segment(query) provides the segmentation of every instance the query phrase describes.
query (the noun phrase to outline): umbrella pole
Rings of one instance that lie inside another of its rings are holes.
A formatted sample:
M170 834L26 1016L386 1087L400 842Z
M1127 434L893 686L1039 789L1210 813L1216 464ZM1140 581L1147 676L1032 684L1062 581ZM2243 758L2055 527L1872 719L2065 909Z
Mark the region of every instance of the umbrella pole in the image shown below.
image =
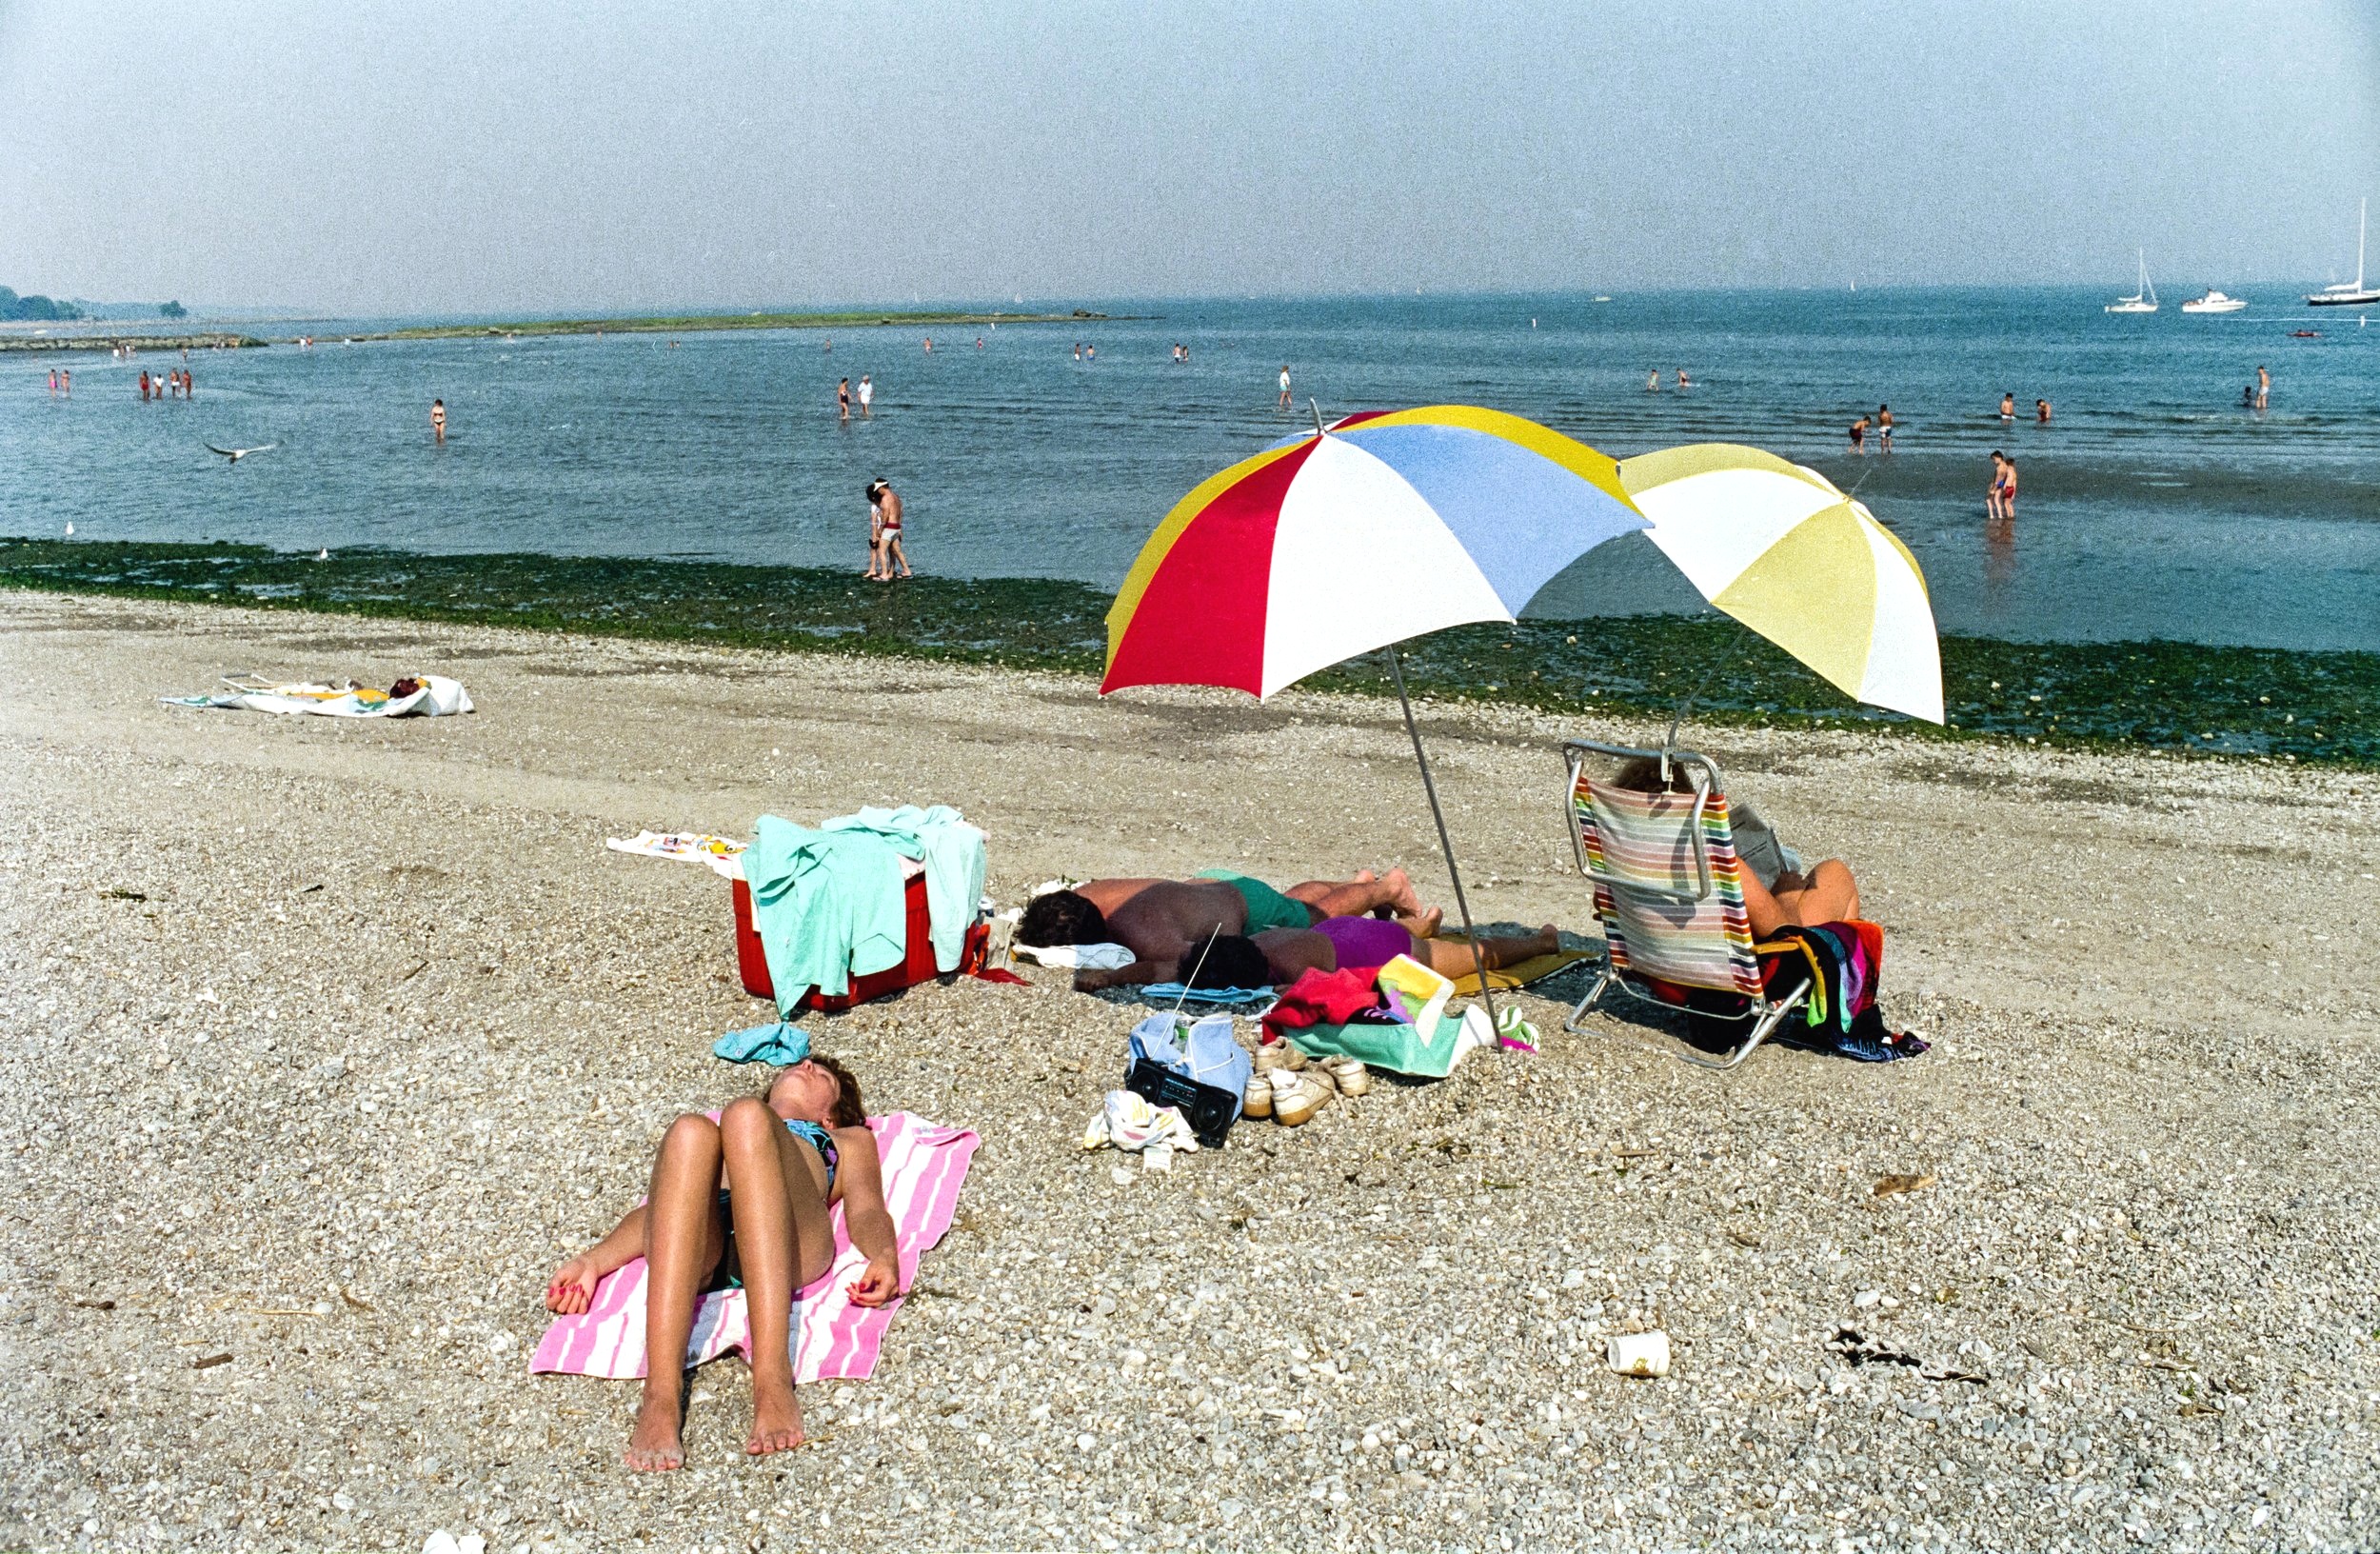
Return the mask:
M1480 982L1480 993L1492 1032L1497 1031L1497 1017L1484 951L1474 925L1427 758L1413 714L1397 647L1391 643L1387 651L1406 727L1412 742L1452 883L1465 934L1470 941Z
M1679 729L1693 705L1709 687L1735 647L1749 631L1738 623L1738 633L1722 648L1699 683L1687 693L1675 711L1660 754L1660 780L1666 785L1670 778L1670 758L1676 747Z

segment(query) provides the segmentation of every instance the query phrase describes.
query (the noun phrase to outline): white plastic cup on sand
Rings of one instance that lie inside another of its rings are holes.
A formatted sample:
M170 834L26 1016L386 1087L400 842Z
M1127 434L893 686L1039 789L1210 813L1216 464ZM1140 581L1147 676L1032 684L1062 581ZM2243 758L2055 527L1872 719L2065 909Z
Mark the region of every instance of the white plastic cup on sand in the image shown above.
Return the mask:
M1665 1332L1656 1330L1642 1333L1611 1335L1607 1340L1607 1365L1611 1370L1620 1375L1642 1378L1659 1378L1668 1375L1671 1363L1671 1347Z

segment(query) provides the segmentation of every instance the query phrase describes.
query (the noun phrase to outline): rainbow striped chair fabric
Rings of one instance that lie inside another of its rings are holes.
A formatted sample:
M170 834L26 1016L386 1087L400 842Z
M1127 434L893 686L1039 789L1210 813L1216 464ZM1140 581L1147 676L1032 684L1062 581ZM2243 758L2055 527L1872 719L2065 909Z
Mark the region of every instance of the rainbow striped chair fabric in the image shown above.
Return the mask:
M1576 740L1565 744L1570 781L1565 810L1579 868L1593 882L1595 909L1606 935L1606 966L1565 1025L1574 1031L1604 993L1615 988L1671 1010L1687 1007L1706 1019L1751 1022L1743 1041L1722 1058L1712 1058L1681 1046L1675 1054L1702 1066L1730 1069L1742 1062L1806 996L1806 985L1778 1003L1767 994L1743 897L1741 863L1735 847L1729 809L1715 765L1696 752L1671 750L1670 767L1693 785L1689 792L1649 793L1596 781L1587 768L1596 756L1661 759L1660 751ZM1680 1004L1676 988L1718 995Z

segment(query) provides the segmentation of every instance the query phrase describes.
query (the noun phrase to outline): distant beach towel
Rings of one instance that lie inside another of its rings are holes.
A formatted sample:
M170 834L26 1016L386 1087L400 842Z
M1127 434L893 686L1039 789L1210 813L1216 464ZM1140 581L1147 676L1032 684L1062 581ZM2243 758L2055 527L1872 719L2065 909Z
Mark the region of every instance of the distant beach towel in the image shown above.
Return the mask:
M901 1111L869 1121L883 1157L887 1204L894 1221L902 1290L912 1288L922 1254L938 1244L948 1227L980 1136L971 1130L940 1126ZM865 1259L851 1247L839 1204L831 1213L837 1252L826 1275L798 1292L792 1335L797 1383L869 1377L901 1298L874 1310L857 1305L843 1292L864 1268ZM556 1318L530 1361L530 1371L629 1379L645 1375L645 1262L640 1257L600 1281L588 1312ZM698 1365L732 1351L748 1355L750 1327L744 1289L705 1293L697 1305L686 1355L686 1365Z
M415 687L402 696L349 681L344 687L317 683L266 684L257 676L224 677L226 691L210 695L159 698L164 705L207 708L238 708L286 714L306 714L350 718L380 718L462 714L476 710L462 684L437 675L410 677Z
M633 839L606 838L605 848L627 854L702 863L723 878L739 879L743 877L740 856L750 845L741 840L704 833L656 832L648 829L640 831Z

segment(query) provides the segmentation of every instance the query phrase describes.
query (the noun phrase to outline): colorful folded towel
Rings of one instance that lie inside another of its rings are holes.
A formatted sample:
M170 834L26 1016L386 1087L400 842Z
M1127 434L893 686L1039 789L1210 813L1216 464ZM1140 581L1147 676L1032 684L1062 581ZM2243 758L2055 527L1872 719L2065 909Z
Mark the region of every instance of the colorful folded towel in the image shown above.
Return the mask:
M1888 1062L1923 1054L1930 1046L1913 1033L1891 1031L1876 1003L1883 955L1883 930L1874 923L1853 920L1808 927L1788 926L1756 946L1773 994L1782 997L1805 978L1809 982L1804 1032L1780 1032L1780 1038L1804 1042L1859 1062Z
M1284 990L1276 1006L1263 1017L1263 1026L1271 1037L1321 1024L1341 1024L1354 1020L1359 1013L1381 1006L1382 996L1376 986L1377 970L1348 968L1330 972L1308 969Z
M947 1231L979 1136L971 1130L938 1126L906 1112L869 1120L882 1154L886 1201L895 1224L902 1288L912 1287L921 1257ZM792 1341L798 1384L829 1379L863 1379L871 1374L900 1299L875 1309L856 1305L843 1291L864 1268L864 1260L849 1244L840 1205L831 1212L837 1250L827 1274L797 1293ZM600 1281L588 1312L556 1318L529 1362L531 1373L566 1373L625 1380L645 1375L645 1263L640 1257ZM705 1294L698 1304L685 1359L688 1367L732 1351L748 1354L750 1336L745 1290L738 1288Z

